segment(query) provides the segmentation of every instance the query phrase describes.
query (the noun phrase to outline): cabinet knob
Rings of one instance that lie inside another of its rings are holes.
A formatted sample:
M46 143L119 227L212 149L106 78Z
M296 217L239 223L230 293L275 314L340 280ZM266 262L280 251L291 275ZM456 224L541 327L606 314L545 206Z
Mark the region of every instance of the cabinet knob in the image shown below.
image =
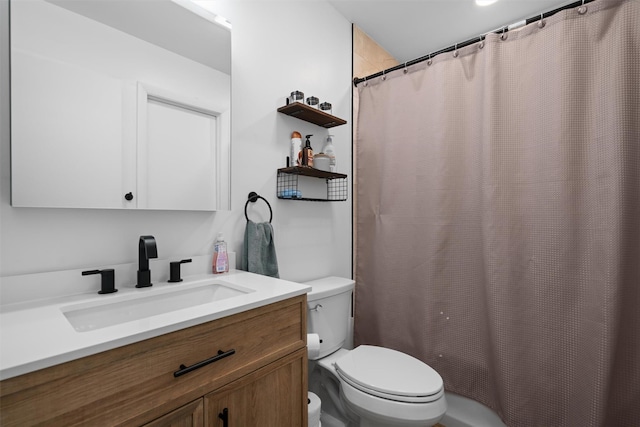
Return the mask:
M129 192L124 196L127 201L129 201L133 200L134 196L133 196L132 192Z

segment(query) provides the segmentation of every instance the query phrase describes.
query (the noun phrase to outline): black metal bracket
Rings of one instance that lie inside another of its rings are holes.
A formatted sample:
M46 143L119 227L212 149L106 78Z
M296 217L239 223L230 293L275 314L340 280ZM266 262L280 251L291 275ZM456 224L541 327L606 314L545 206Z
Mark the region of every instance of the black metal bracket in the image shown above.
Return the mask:
M181 364L179 370L174 372L174 377L178 377L186 374L227 357L235 354L235 348L225 352L221 350L219 350L217 355L205 360L190 366L188 366Z
M254 192L250 192L248 196L248 200L245 204L244 212L247 223L249 220L247 213L247 209L249 202L254 203L259 199L262 199L267 205L269 207L270 215L269 223L273 222L272 221L273 214L271 206L267 200L263 197Z

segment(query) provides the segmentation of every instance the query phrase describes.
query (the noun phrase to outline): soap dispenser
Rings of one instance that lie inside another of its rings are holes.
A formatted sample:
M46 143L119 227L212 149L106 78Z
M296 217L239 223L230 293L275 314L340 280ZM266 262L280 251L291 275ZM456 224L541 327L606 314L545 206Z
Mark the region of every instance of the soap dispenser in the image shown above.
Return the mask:
M323 148L323 153L327 155L330 159L329 164L329 170L332 172L336 172L336 160L335 153L332 140L333 135L328 135L325 144Z
M306 135L306 138L305 145L302 151L301 158L301 165L304 166L309 167L313 167L313 152L309 138L314 135Z
M219 232L214 247L214 253L212 263L212 273L217 274L224 273L229 271L229 263L226 243L224 240L223 233Z

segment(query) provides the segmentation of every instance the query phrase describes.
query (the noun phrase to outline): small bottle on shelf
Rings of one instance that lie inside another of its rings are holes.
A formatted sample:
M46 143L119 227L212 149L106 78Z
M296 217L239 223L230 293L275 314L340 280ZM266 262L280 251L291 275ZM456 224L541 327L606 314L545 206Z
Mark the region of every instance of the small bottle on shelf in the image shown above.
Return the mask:
M310 140L309 138L314 135L306 135L306 139L304 148L302 149L301 158L301 166L308 167L313 167L313 150L311 146Z
M291 136L290 166L300 166L300 162L299 159L301 155L302 145L302 141L300 132L294 131Z
M330 166L329 168L330 172L336 172L336 160L335 153L333 145L332 140L333 135L328 135L325 144L323 148L323 152L328 156L330 160L329 164Z

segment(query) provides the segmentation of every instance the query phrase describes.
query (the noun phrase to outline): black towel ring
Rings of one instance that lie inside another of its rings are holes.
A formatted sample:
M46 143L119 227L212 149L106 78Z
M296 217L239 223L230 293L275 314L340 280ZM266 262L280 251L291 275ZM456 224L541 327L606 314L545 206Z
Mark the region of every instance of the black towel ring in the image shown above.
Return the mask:
M247 213L247 207L249 203L249 202L254 203L259 199L260 199L264 200L268 207L269 207L270 215L269 223L273 222L272 221L273 214L271 206L267 200L261 196L254 192L250 192L248 196L248 200L245 204L244 212L247 223L249 220Z

